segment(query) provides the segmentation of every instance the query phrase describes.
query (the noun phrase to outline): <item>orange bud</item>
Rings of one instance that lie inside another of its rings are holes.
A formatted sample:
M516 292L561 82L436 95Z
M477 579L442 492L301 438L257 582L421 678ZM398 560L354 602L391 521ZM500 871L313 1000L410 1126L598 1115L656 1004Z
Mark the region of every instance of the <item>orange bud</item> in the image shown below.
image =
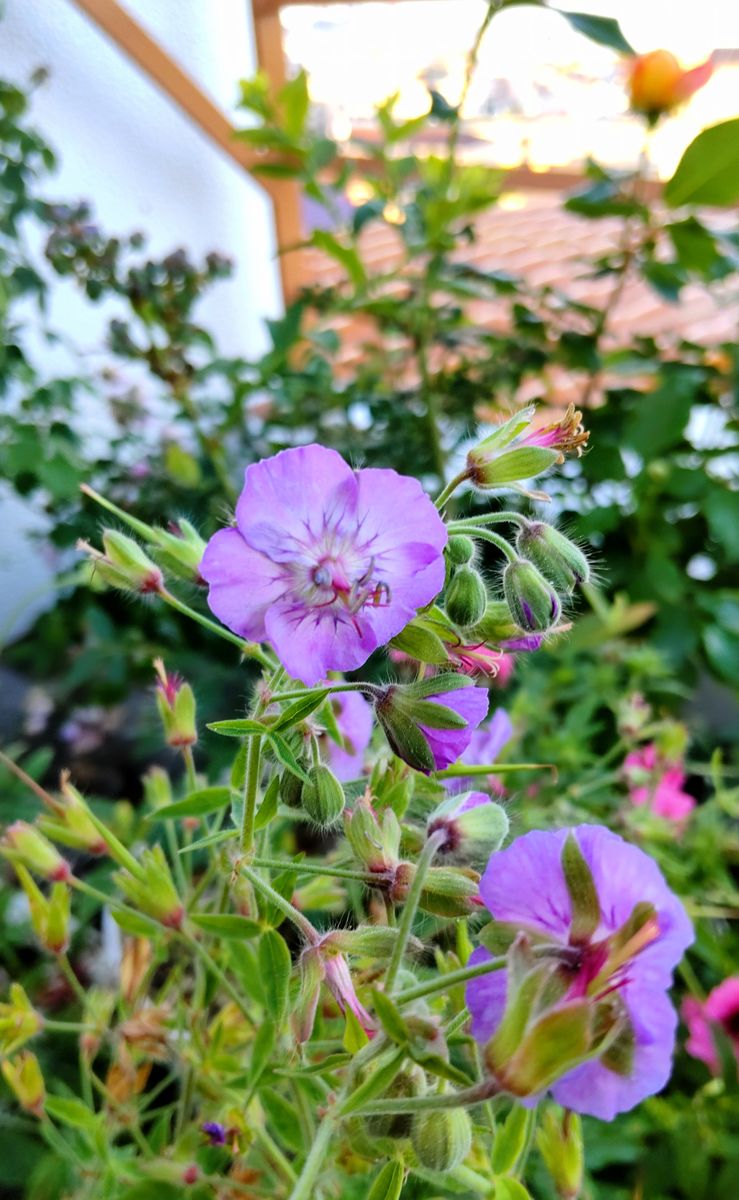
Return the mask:
M713 67L710 59L690 70L684 70L671 52L664 50L657 50L630 59L628 82L631 107L653 119L666 112L673 110L707 82L712 73Z

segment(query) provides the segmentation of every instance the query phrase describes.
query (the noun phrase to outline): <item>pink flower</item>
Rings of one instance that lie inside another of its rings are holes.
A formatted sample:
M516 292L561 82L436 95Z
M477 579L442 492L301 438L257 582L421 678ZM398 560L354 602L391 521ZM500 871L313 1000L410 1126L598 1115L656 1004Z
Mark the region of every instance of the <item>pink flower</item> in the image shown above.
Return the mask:
M682 789L686 776L679 764L667 762L661 758L655 744L649 743L638 750L628 754L624 761L623 768L632 804L639 807L647 806L656 814L679 826L685 823L696 803L695 799Z
M690 1033L685 1046L689 1054L707 1064L716 1075L720 1072L720 1062L711 1031L711 1024L720 1026L731 1042L739 1065L739 974L726 979L711 991L703 1004L693 997L687 997L682 1006L682 1015Z

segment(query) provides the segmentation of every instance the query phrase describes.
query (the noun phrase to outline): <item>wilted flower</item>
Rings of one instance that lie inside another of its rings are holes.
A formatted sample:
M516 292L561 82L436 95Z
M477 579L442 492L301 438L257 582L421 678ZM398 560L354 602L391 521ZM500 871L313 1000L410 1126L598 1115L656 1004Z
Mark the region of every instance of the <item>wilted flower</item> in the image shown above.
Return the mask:
M692 926L680 901L670 892L656 863L640 850L601 826L582 825L570 830L528 833L492 857L480 883L480 895L505 935L523 937L540 964L559 962L549 983L555 985L552 1026L583 1017L592 1039L605 1026L604 1051L586 1047L582 1055L572 1055L572 1067L559 1075L537 1073L559 1103L576 1111L609 1120L661 1089L669 1078L677 1017L667 994L674 969L693 938ZM520 980L508 970L492 972L467 984L467 1003L472 1015L472 1036L485 1044L498 1035L508 998L515 995ZM536 1063L527 1062L521 1068L528 1079L537 1080ZM472 963L491 957L482 947L471 956ZM551 1042L551 1030L541 1030L549 1036L538 1041L538 1050Z
M703 1003L691 996L684 1000L681 1012L690 1034L685 1047L691 1055L707 1064L714 1073L718 1074L720 1070L719 1057L710 1026L715 1025L722 1029L729 1040L739 1065L739 974L726 979L711 991Z
M341 738L341 745L328 736L322 740L324 754L336 777L343 782L358 778L362 773L364 762L364 753L370 742L373 725L371 706L360 692L337 693L330 701L334 708L336 722Z
M377 647L385 644L442 590L445 572L443 551L447 538L446 527L420 484L391 470L371 469L353 471L335 451L316 445L287 450L249 467L236 509L236 527L217 532L208 544L200 569L209 586L209 607L229 628L248 639L270 642L289 673L310 687L331 671L359 668Z
M655 743L650 743L628 754L624 761L623 770L629 789L630 800L636 806L646 806L658 815L677 825L683 825L696 805L694 797L682 790L686 775L677 763L669 763L661 756Z
M456 761L469 744L473 731L486 716L490 699L486 690L472 686L460 686L464 681L447 674L409 685L390 685L381 690L376 701L376 712L393 751L413 768L428 774L433 770L441 770Z
M484 490L504 487L541 474L554 464L563 461L566 453L573 453L580 456L589 436L582 426L581 413L570 404L561 419L537 429L530 426L535 411L533 405L523 409L496 428L492 433L470 451L467 457L468 476L474 485Z
M168 746L179 748L193 745L197 742L196 718L196 702L191 686L175 673L168 673L161 658L156 658L153 663L157 677L156 701Z
M362 1028L371 1037L375 1031L375 1023L358 998L346 958L338 948L334 934L328 933L302 952L299 962L301 981L300 998L295 1011L296 1033L300 1041L305 1041L311 1035L321 982L325 982L343 1014L349 1008Z
M673 54L666 50L661 49L631 58L628 69L628 84L631 107L636 111L643 113L653 120L677 107L688 99L710 79L713 69L710 59L689 70L682 68Z

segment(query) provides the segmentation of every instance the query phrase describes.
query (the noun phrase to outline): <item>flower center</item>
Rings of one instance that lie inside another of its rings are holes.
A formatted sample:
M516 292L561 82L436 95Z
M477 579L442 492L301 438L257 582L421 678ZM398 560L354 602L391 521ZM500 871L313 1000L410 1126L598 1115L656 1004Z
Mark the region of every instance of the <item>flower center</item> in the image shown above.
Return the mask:
M375 561L373 557L366 558L355 547L346 547L341 550L334 549L322 555L304 576L302 586L298 583L305 602L314 608L333 608L349 614L353 618L366 604L377 608L390 602L390 592L387 584L375 576Z

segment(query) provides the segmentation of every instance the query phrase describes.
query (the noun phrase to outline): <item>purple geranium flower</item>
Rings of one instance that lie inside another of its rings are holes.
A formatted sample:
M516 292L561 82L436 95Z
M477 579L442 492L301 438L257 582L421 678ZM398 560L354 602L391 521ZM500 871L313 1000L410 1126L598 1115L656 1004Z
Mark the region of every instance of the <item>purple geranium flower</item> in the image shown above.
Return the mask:
M491 720L474 731L467 747L460 756L460 762L473 766L494 762L504 747L513 737L513 725L507 712L500 708L495 711ZM447 786L453 791L463 791L480 783L479 777L458 777L447 781ZM488 778L489 784L497 790L500 786L497 778L492 773Z
M342 740L341 746L331 738L325 738L325 756L334 773L341 782L356 779L361 775L364 763L364 753L370 742L373 726L372 709L366 699L358 692L337 693L330 702L335 706L337 724Z
M440 592L444 581L443 551L447 538L446 526L417 481L383 469L352 470L337 452L317 445L286 450L247 468L244 487L236 505L236 527L218 531L207 545L200 572L210 586L208 602L215 615L241 637L271 643L287 672L310 687L330 671L359 668L376 648L385 644Z
M491 858L480 884L480 895L495 919L530 933L540 944L543 938L553 948L568 951L563 957L572 978L566 999L589 995L594 984L597 996L618 993L628 1014L634 1037L633 1057L627 1072L620 1073L594 1058L565 1073L550 1089L557 1102L576 1111L608 1120L662 1089L670 1075L677 1016L667 995L674 969L693 940L692 926L680 901L670 892L656 863L642 851L601 826L582 825L570 830L528 833ZM572 906L562 864L562 851L571 832L592 875L600 906L600 922L594 934L584 942L572 939ZM472 1017L472 1036L486 1044L498 1027L506 1001L507 971L498 971L469 982L466 998ZM627 924L637 906L651 905L654 915L616 954L608 941ZM482 947L472 954L471 964L491 957Z
M467 721L467 725L462 729L452 729L430 728L419 722L419 727L431 750L436 770L441 770L456 762L468 747L477 727L487 714L489 706L489 695L486 689L473 686L425 697L427 701L436 702L452 710Z

